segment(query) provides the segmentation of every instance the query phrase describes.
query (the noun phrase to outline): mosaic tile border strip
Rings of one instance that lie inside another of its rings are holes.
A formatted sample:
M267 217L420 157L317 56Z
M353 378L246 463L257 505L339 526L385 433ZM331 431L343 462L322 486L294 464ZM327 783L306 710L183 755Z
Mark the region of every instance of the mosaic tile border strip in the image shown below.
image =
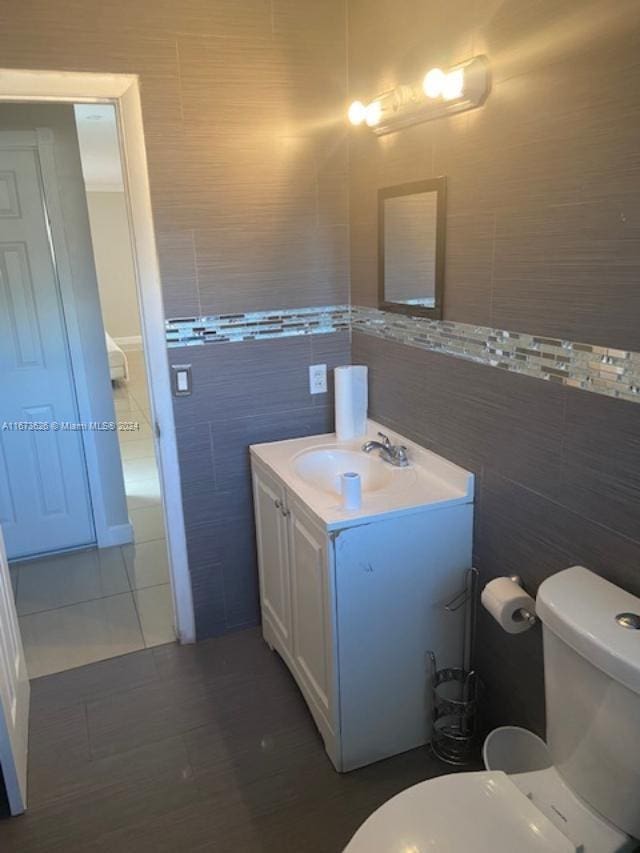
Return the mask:
M179 318L166 320L167 346L172 347L197 345L213 343L236 342L302 335L328 333L350 329L351 317L351 309L347 304L338 306L323 306L318 308L288 309L276 312L272 311L215 315L193 318Z
M634 402L640 402L640 353L447 321L435 321L422 317L411 317L359 306L338 305L307 308L170 319L166 322L167 344L170 348L215 343L227 343L354 330L370 335L552 382Z
M409 317L379 310L354 306L352 310L352 330L432 351L441 353L540 379L635 402L640 402L640 353L447 321L435 321L420 317Z

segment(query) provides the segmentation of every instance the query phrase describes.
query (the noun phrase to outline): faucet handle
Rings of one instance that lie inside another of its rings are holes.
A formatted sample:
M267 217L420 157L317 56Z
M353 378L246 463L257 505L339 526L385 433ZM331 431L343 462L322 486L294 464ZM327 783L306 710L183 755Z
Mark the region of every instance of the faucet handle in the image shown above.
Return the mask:
M382 440L383 445L387 448L391 447L391 443L389 437L385 434L379 431L378 435Z
M393 456L399 466L404 467L409 464L408 449L405 445L398 445L394 447Z

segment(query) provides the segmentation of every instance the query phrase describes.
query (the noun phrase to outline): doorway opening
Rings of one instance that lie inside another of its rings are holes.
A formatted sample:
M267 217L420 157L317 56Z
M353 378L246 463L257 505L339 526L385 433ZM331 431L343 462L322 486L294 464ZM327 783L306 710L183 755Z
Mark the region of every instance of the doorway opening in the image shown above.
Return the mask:
M70 391L61 422L78 425L77 435L21 435L31 447L23 472L36 468L41 494L28 494L28 477L15 476L21 465L12 465L0 515L11 562L11 573L30 676L35 677L174 639L193 641L193 612L188 578L182 514L171 511L181 502L163 327L157 321L162 309L151 221L137 81L104 75L70 75L83 90L94 84L99 94L54 98L58 103L33 103L42 99L25 92L29 102L6 90L12 85L0 71L0 157L16 156L30 131L34 180L40 180L43 216L58 293L62 327L68 338L58 355L58 373L39 378L58 397L54 380L67 362ZM41 110L72 116L83 185L85 228L89 236L101 330L94 338L100 338L113 417L87 423L86 416L109 411L87 387L100 380L100 348L81 340L92 276L78 275L78 224L82 210L69 214L70 198L79 189L59 148L64 135L53 121L35 115ZM38 316L40 294L34 288L11 318L23 342L42 345L57 331L50 328L53 302ZM48 538L35 516L24 537L15 534L17 497L58 521L75 501L76 528ZM0 412L0 421L17 422L29 408L27 420L55 420L54 407L39 408L19 400L15 411ZM19 85L29 78L28 89L43 91L61 75L27 72L7 72ZM104 87L119 91L115 98L99 97ZM21 109L32 117L26 123L13 120ZM65 263L72 285L64 292ZM58 181L57 198L52 201L51 183ZM116 424L109 435L99 424ZM15 461L15 439L9 455Z
M182 643L195 641L194 611L188 567L179 469L164 328L164 316L152 214L139 86L135 75L0 69L0 104L111 104L115 107L144 349L154 445L162 491L162 509L167 542L170 584L177 637ZM55 180L45 190L44 186L55 167L52 138L44 126L13 140L13 151L22 148L21 162L13 161L32 191L30 208L40 225L40 244L50 241L49 278L56 275L58 288L49 287L50 302L40 326L28 288L14 287L15 302L11 301L13 326L26 334L10 336L13 354L3 338L4 355L26 369L13 383L11 399L16 400L28 367L57 365L60 377L67 378L67 407L72 416L90 423L95 413L116 415L103 328L82 322L92 304L94 321L97 300L66 299L64 314L60 312L60 295L64 287L83 287L74 251L65 252L66 234L58 214L67 194L60 196ZM47 534L53 540L57 532L67 544L72 531L78 548L95 545L116 547L130 542L132 532L124 490L120 444L112 429L102 447L110 449L110 459L102 468L102 477L89 476L101 460L96 444L97 430L55 434L81 437L84 454L80 464L72 440L64 446L76 464L67 466L59 446L34 441L39 434L32 430L28 436L42 473L44 501L34 507L49 524ZM8 494L6 471L1 470L0 571L0 660L6 664L0 667L0 764L11 814L19 814L26 809L29 714L29 682L5 549L3 530L13 524L14 493ZM34 277L25 257L24 239L7 231L21 217L11 169L0 175L0 211L3 249L15 283L46 280L46 268ZM56 319L66 327L52 363L46 361L42 344ZM109 486L120 481L119 502L126 518L107 512ZM46 404L41 412L33 405L25 420L54 419ZM43 525L33 526L40 538L31 553L55 552L56 547L43 547ZM30 548L28 534L12 544L16 554L29 555ZM106 382L90 384L87 373L101 363ZM66 490L60 488L60 471L75 474L74 488ZM72 522L64 524L59 509L74 503L85 512L67 513ZM5 301L9 302L8 270L5 263L0 283ZM0 465L7 467L4 442L11 432L2 431L3 444ZM84 346L95 358L70 357ZM33 397L34 383L25 383L25 397ZM84 193L83 178L76 179L75 190ZM19 475L15 477L17 496L24 485ZM41 386L46 392L49 378L43 375ZM99 389L99 401L91 397L91 390ZM65 382L50 383L58 392ZM46 252L38 251L33 257L46 258ZM63 249L57 256L55 246Z
M7 382L0 406L5 483L0 498L0 509L28 672L32 678L175 640L166 540L154 442L126 199L113 105L0 104L0 186L4 187L5 201L0 207L3 237L0 254L2 317L1 359Z

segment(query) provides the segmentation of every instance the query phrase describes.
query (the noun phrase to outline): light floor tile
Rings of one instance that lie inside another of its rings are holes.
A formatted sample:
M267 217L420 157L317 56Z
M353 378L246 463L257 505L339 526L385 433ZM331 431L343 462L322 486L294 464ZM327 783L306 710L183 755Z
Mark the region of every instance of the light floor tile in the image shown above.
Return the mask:
M152 438L133 440L123 442L120 447L122 460L126 460L140 458L155 458L154 449L154 443Z
M147 647L174 642L176 637L173 625L174 621L172 598L169 583L159 586L150 587L134 591L134 595L141 624L144 642Z
M142 389L137 389L137 388L132 391L131 395L133 398L137 407L147 421L151 421L151 405L149 402L149 396L146 388Z
M120 429L118 435L120 442L137 441L143 439L153 438L153 432L151 427L147 420L139 418L120 418L121 421L132 421L139 425L134 429Z
M145 414L141 409L133 397L129 396L125 398L114 398L114 408L118 418L124 420L148 420Z
M162 539L138 544L122 546L127 571L132 590L169 583L169 570L166 540Z
M146 507L160 504L161 500L159 479L157 477L147 480L137 480L128 482L125 487L129 512L140 507Z
M130 396L128 388L126 382L120 380L112 384L112 393L115 400L121 400L126 399Z
M157 500L151 501L151 503L155 503L159 502L161 494L159 477L157 475L144 478L132 477L125 475L124 479L125 489L125 496L133 498L139 495L153 497L157 496ZM150 503L145 504L150 506Z
M137 370L144 370L144 366L145 362L142 348L135 349L127 349L127 355L130 372L133 372Z
M129 583L121 547L73 552L17 564L18 580L17 608L19 616L53 609L129 591Z
M26 657L28 673L31 678L65 670L145 648L133 596L130 592L44 612L20 617L19 622Z
M148 480L158 476L157 462L154 456L148 456L146 457L123 460L123 469L125 482L139 480Z
M130 392L134 394L134 396L146 396L148 392L146 373L143 367L134 367L130 373Z
M134 537L137 544L165 538L165 529L162 508L160 504L155 506L139 508L130 511L129 515L134 531Z

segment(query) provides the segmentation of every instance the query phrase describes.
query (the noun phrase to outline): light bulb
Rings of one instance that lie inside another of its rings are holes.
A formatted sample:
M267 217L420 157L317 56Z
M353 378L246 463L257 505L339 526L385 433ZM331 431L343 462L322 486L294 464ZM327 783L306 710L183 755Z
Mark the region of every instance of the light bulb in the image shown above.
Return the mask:
M461 97L464 91L464 69L460 68L448 73L445 77L442 89L442 96L444 100L449 101Z
M366 117L366 108L362 102L355 100L350 106L348 112L348 118L351 124L355 126L362 124Z
M382 108L379 101L372 101L366 108L365 117L366 123L369 127L373 127L379 124L382 114Z
M446 77L445 73L439 68L432 68L425 76L423 82L423 88L424 92L429 98L438 98L442 93Z

